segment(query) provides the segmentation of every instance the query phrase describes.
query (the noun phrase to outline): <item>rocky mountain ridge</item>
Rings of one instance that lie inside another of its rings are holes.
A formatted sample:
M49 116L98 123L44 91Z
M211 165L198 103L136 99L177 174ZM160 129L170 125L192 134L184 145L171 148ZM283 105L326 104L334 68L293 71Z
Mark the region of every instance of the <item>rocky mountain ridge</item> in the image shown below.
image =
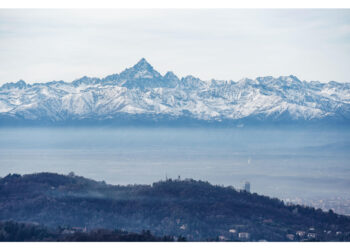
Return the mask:
M223 122L228 121L242 123L249 121L284 122L314 122L323 121L350 122L350 83L303 81L292 75L275 78L270 76L253 79L245 78L236 82L219 80L204 81L193 76L187 76L180 79L172 72L168 72L163 76L152 67L144 58L135 65L118 74L110 75L104 78L97 78L85 76L72 82L56 81L41 83L28 84L21 80L15 83L6 83L0 87L0 121L4 123L16 121L20 124L29 121L44 121L51 124L73 121L96 121L103 122L123 120L126 116L136 121L159 120L166 120L170 122L178 120L184 121L191 120L205 122Z

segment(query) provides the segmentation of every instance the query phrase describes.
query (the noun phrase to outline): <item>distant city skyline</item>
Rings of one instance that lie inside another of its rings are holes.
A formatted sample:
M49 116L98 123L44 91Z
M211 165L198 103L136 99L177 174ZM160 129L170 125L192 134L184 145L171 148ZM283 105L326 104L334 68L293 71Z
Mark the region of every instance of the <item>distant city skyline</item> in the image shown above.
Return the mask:
M126 66L130 67L142 58L146 58L162 75L171 70L181 78L190 74L205 80L216 79L237 81L245 77L295 75L302 80L308 80L350 82L350 73L348 69L350 58L350 9L323 10L301 9L262 9L258 10L236 9L208 9L196 10L154 9L142 10L138 9L90 10L1 9L0 14L0 85L22 79L29 83L57 80L72 81L85 75L92 77L102 77L123 71Z

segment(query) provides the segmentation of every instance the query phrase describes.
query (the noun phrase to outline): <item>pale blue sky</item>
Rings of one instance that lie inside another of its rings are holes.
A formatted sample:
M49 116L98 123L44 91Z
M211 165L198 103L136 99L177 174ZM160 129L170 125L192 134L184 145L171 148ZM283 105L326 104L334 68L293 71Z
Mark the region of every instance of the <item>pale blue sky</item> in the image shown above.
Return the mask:
M84 75L100 77L119 72L136 63L143 56L162 74L170 69L180 77L191 74L204 80L215 79L238 80L244 77L252 78L269 75L276 76L293 74L304 80L310 80L350 82L350 10L222 10L218 9L204 10L51 10L7 10L1 9L0 16L0 84L21 79L29 83L56 80L71 81Z

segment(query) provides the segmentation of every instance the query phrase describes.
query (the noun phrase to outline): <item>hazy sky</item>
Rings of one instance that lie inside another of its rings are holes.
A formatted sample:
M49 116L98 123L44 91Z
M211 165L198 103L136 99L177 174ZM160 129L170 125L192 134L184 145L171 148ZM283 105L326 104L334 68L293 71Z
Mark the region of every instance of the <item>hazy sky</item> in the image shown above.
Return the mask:
M84 75L100 77L119 72L136 63L143 56L162 74L169 70L181 77L190 74L208 80L213 78L238 80L244 77L252 78L269 75L276 76L293 74L304 80L337 81L350 82L350 10L222 10L218 9L204 10L51 10L2 10L0 12L0 84L21 79L29 83L56 80L71 81Z

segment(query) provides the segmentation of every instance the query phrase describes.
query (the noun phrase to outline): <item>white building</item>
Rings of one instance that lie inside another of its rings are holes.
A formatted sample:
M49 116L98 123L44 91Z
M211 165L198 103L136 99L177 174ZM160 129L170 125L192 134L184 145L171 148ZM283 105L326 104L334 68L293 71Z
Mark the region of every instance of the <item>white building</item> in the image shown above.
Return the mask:
M307 236L309 239L315 239L316 237L316 233L308 233Z
M239 238L242 239L249 239L250 238L250 234L246 232L240 232L238 235Z
M294 234L287 234L286 237L288 239L292 241L293 241L295 237Z
M305 235L305 231L297 231L296 234L297 235L300 237L306 236Z

